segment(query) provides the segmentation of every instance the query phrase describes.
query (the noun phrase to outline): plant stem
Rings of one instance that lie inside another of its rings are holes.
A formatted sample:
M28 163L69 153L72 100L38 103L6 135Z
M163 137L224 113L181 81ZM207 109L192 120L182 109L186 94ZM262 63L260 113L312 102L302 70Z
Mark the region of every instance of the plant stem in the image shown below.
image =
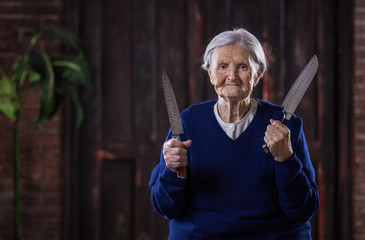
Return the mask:
M18 123L19 122L15 121L13 127L13 162L14 190L14 240L20 240L20 230L19 205L19 175L19 142Z

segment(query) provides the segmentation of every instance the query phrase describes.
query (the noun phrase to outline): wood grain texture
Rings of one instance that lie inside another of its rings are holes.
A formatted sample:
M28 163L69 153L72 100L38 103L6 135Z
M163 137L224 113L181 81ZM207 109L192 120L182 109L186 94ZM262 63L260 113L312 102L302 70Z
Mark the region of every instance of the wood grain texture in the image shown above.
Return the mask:
M180 112L192 104L217 98L207 73L200 67L204 48L217 33L236 27L244 27L257 36L276 58L267 74L253 92L254 96L279 104L302 69L313 54L318 53L320 65L317 75L296 112L304 121L304 127L321 194L321 211L312 219L313 239L336 239L340 223L334 220L339 213L346 216L350 208L348 198L340 205L348 210L341 210L335 201L340 189L348 192L348 187L340 187L344 180L337 181L338 168L336 127L334 119L338 112L334 104L339 101L335 94L340 85L336 67L336 39L334 33L340 34L335 25L336 16L332 14L337 7L337 3L329 0L291 1L258 0L240 1L236 0L206 1L182 0L175 1L139 0L94 0L90 1L78 0L79 9L73 11L70 21L79 32L85 45L94 78L92 89L82 91L87 120L76 135L70 129L68 133L69 159L67 168L74 168L69 177L70 191L69 208L76 211L68 215L75 225L68 228L70 239L76 239L84 234L91 239L99 239L108 224L115 224L113 212L108 209L112 217L102 214L104 199L123 198L133 199L128 214L128 222L125 239L166 239L168 235L168 222L156 214L150 203L148 183L151 171L159 160L160 150L169 128L161 81L162 68L166 70L172 83L180 110ZM96 157L97 152L109 153L117 159L130 159L133 168L124 168L116 161L110 161L106 170L103 160ZM129 180L118 188L107 183L119 180L128 175ZM342 148L341 167L345 164L344 157L349 148ZM341 38L344 45L350 41ZM340 121L349 124L347 118ZM341 136L346 137L344 127ZM110 170L111 176L105 176ZM125 196L119 195L125 191Z

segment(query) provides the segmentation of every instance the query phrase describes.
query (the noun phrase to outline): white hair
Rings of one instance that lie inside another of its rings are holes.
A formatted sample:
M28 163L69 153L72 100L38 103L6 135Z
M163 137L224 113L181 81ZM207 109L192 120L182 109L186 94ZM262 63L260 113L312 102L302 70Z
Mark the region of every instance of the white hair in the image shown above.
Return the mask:
M263 48L261 44L256 37L243 28L238 28L240 29L236 29L223 32L214 37L210 42L207 47L204 54L202 68L207 71L210 70L216 50L221 47L234 44L238 44L247 50L249 54L249 60L252 70L254 74L258 74L259 79L263 76L267 69L267 62Z

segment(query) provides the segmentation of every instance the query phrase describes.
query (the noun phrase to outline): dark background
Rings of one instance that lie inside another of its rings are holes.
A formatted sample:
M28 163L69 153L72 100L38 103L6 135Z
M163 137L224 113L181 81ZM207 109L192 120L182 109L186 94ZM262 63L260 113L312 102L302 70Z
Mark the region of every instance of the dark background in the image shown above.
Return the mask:
M255 96L279 104L301 70L315 53L319 59L319 71L296 112L302 119L321 195L321 206L317 215L312 219L313 239L351 239L351 207L349 191L348 164L345 160L349 153L349 145L347 133L349 118L342 113L347 110L351 84L343 79L351 78L351 73L345 66L351 64L351 57L345 51L351 42L351 31L349 27L351 1L313 0L304 1L294 0L201 1L183 0L172 1L128 0L79 0L68 2L68 24L77 32L84 43L94 78L93 88L82 92L88 120L76 134L69 128L68 167L70 179L69 191L68 230L72 239L166 239L168 234L168 222L155 213L149 201L150 193L148 186L151 170L159 160L159 152L169 127L161 85L161 73L164 68L170 77L181 110L195 103L215 98L215 94L207 75L200 67L202 54L207 43L217 34L233 27L243 27L258 37L272 53L275 59L266 75L254 91Z
M152 169L159 160L160 150L169 128L161 81L162 68L166 70L172 82L181 112L191 104L216 98L207 74L200 67L204 48L217 33L236 27L243 27L255 34L272 53L275 59L266 75L254 90L256 97L279 104L303 67L315 53L319 59L319 71L296 112L304 121L304 127L319 187L321 203L320 210L312 219L313 240L364 239L365 233L365 43L365 0L169 0L0 0L0 68L11 75L14 59L21 59L30 43L25 33L41 26L70 27L82 41L92 74L92 86L78 89L84 108L86 117L80 129L75 129L75 110L69 98L52 120L43 125L37 125L40 91L33 92L24 104L19 125L20 132L20 215L22 240L60 239L77 240L127 240L168 239L168 222L156 214L151 205L148 184ZM13 214L12 127L9 120L0 114L0 240L10 240L13 235ZM41 40L40 49L61 51L60 45Z

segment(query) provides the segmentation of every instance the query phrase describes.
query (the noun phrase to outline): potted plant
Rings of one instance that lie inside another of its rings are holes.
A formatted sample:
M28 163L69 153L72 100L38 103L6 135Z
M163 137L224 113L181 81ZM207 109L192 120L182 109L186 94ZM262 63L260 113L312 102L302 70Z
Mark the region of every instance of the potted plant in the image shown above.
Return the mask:
M53 28L40 28L28 34L30 38L30 45L22 59L15 61L13 67L13 73L10 77L0 68L0 112L12 121L13 139L13 164L14 186L14 240L20 240L19 201L19 131L18 126L20 113L29 93L36 89L41 89L40 108L38 119L38 124L43 124L52 118L67 95L71 98L72 102L75 103L77 111L77 119L76 126L79 127L83 119L83 112L76 89L77 85L88 85L90 81L90 76L87 63L80 43L73 33L65 29ZM51 40L60 42L66 46L65 50L66 54L60 54L36 50L36 43L43 37L50 38Z

